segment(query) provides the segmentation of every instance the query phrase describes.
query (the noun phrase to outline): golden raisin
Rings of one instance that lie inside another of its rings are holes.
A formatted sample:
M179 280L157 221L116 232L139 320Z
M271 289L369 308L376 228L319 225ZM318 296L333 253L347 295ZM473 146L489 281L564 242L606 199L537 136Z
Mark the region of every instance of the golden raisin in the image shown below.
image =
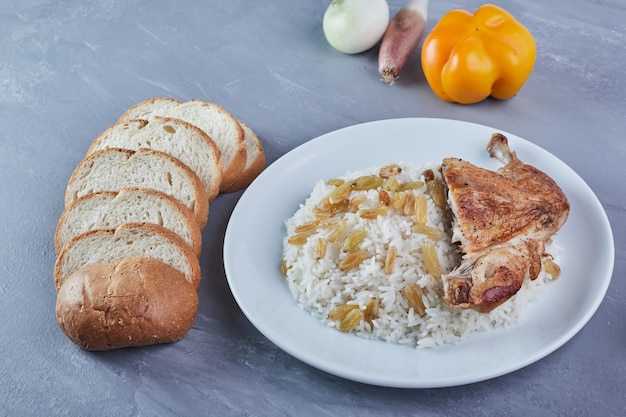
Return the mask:
M389 178L396 175L400 174L402 170L400 166L396 164L391 164L382 167L379 172L379 176L382 178Z
M345 258L340 261L339 266L340 270L344 271L348 271L357 267L366 259L369 257L369 253L363 249L358 251L354 251L347 254Z
M387 206L382 205L373 208L365 209L359 211L359 216L364 219L374 219L379 216L383 216L387 214L388 210Z
M357 178L350 183L353 190L357 191L366 190L370 190L378 188L383 182L382 178L376 175L369 175L363 176Z
M415 313L422 317L426 314L425 307L422 297L422 293L420 289L417 284L413 283L409 283L403 288L401 292L407 301L409 305L409 307L413 309Z
M362 229L358 229L349 233L346 238L342 249L344 252L348 252L352 251L358 247L364 240L366 236L366 231Z
M328 317L331 320L340 320L344 319L349 312L360 307L358 304L344 304L336 307L330 311L329 310Z
M355 328L364 318L364 311L359 308L358 309L354 309L347 313L347 314L340 322L339 326L339 330L343 332L347 332Z
M380 204L385 206L389 206L391 202L391 198L386 190L382 189L380 189L378 195L378 199Z

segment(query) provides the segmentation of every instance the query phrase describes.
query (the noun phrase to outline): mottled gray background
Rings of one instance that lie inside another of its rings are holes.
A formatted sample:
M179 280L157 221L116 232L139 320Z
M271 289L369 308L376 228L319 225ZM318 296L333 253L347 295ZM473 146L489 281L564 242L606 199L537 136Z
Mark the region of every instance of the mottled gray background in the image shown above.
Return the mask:
M497 2L527 25L537 40L538 56L535 70L518 97L504 102L489 100L468 107L439 101L425 83L417 52L392 88L378 80L376 49L351 57L329 48L321 31L321 17L330 1L278 0L269 2L236 0L190 1L98 1L6 0L0 2L0 311L0 415L166 416L170 415L263 416L471 416L623 416L625 401L626 293L624 252L626 229L626 188L624 184L626 92L626 8L622 0L504 0ZM315 369L289 356L262 336L241 313L228 288L222 262L223 237L229 216L241 193L222 195L212 204L201 263L205 279L200 290L200 310L195 324L185 339L173 345L88 354L75 346L59 331L54 315L55 293L52 283L53 233L62 210L65 184L93 139L131 105L152 96L213 100L247 122L264 142L268 163L314 137L352 124L379 119L420 116L459 119L497 127L530 140L558 156L582 176L599 197L613 226L616 243L615 274L603 304L582 331L555 353L519 371L492 380L460 387L418 390L381 388L343 380ZM474 10L482 1L432 1L427 31L446 11L459 7ZM393 14L404 1L389 1Z

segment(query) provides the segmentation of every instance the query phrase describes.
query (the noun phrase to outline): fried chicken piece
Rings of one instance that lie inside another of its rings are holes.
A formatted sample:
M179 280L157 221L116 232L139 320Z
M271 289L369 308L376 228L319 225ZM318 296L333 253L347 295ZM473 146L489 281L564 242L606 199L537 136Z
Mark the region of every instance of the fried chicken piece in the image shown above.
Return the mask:
M547 175L538 169L519 160L514 152L509 150L507 137L496 132L492 136L487 148L488 154L505 164L495 172L481 168L457 158L444 158L441 168L453 217L453 241L459 243L463 254L461 266L442 277L445 301L451 306L462 308L471 308L481 312L489 312L517 293L526 277L534 280L541 271L543 257L548 256L545 252L546 242L564 225L569 213L569 202L559 186Z

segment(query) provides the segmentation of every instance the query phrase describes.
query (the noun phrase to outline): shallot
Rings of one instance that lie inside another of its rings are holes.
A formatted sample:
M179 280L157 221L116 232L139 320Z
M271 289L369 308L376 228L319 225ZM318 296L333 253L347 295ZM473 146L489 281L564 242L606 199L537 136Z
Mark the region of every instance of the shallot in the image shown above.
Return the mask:
M427 16L428 0L408 0L404 7L393 17L386 30L383 36L379 52L378 65L378 70L384 81L392 85L398 77L402 69L418 45L424 33L425 29Z
M348 54L356 54L372 48L382 37L389 22L389 8L386 0L333 0L327 9L323 17L323 32L330 45L341 52Z

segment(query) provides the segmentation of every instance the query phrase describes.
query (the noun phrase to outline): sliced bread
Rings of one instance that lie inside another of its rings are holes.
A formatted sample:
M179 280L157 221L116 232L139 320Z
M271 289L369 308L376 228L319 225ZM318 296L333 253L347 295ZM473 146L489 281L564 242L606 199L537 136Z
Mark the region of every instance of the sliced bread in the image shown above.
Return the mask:
M196 256L200 256L202 245L202 237L200 229L192 211L173 197L162 192L151 189L139 188L125 188L119 191L102 191L88 194L77 199L64 211L57 225L55 236L55 243L56 253L59 254L63 248L73 237L94 229L114 229L125 223L136 222L145 222L158 224L167 228L178 234L189 245Z
M188 245L177 234L162 226L150 223L126 223L115 229L97 229L86 232L71 239L58 256L54 269L55 286L58 291L65 280L74 272L88 265L100 263L112 263L128 257L145 257L159 260L170 265L180 271L197 291L200 285L201 277L199 261Z
M87 155L105 148L120 148L132 150L138 150L143 148L152 149L166 153L180 160L192 169L202 181L206 189L209 201L213 200L218 194L222 176L219 150L211 138L203 131L195 126L180 119L166 118L156 116L149 121L145 120L130 120L112 125L96 138L89 149Z
M135 105L128 110L120 117L119 122L123 122L134 119L150 120L156 116L175 118L181 119L188 122L204 131L215 143L220 151L220 157L222 165L222 180L225 184L229 184L237 180L245 168L247 158L246 154L245 135L243 129L237 120L227 111L219 105L199 100L194 100L183 102L170 98L151 98ZM219 191L223 191L221 186Z
M114 148L110 148L94 152L86 157L77 167L72 174L68 183L65 196L65 207L67 208L80 197L97 191L118 191L124 188L149 188L166 193L179 201L193 211L200 228L205 226L209 211L209 203L204 186L198 176L186 165L179 160L166 153L149 149L141 149L136 151Z
M247 159L245 167L239 178L230 183L222 181L221 191L225 193L237 191L242 189L249 185L259 174L264 169L266 160L262 143L252 129L245 123L240 120L237 120L244 131Z

